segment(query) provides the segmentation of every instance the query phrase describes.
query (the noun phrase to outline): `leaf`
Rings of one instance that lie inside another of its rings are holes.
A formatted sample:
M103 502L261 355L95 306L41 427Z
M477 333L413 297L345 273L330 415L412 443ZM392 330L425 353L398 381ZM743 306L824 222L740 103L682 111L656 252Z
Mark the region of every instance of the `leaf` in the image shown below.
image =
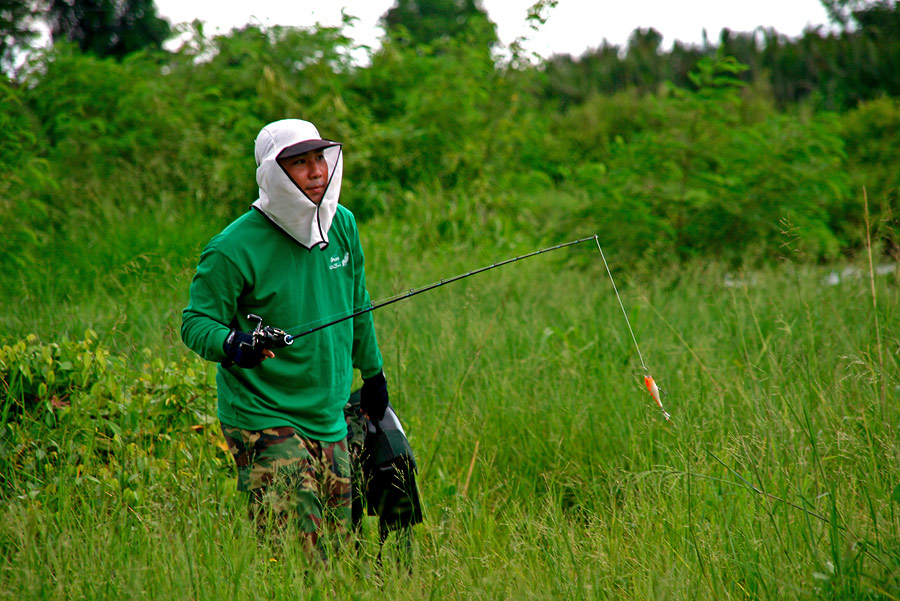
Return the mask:
M897 502L900 503L900 484L898 484L898 485L894 487L892 494L892 499Z

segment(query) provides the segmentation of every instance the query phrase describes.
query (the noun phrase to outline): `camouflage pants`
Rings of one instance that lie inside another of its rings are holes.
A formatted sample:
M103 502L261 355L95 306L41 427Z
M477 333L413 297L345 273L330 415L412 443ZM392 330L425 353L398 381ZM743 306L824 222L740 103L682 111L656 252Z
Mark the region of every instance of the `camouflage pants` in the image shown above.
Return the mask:
M230 427L222 424L223 434L236 464L238 490L250 492L249 509L250 516L260 528L273 527L284 528L293 523L313 547L317 546L324 522L334 529L339 539L344 539L349 535L352 501L350 473L350 460L345 438L332 444L303 437L290 427L282 427L253 431Z

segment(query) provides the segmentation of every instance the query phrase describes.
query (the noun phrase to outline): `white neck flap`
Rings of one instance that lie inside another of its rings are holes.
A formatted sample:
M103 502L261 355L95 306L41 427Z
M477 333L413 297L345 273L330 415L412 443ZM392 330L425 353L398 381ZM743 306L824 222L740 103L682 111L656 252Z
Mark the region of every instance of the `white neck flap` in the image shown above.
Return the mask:
M328 180L324 196L318 205L311 201L301 189L295 184L276 160L280 152L286 148L304 141L321 139L317 130L310 122L296 119L286 119L269 124L261 131L256 140L255 153L257 168L257 182L259 186L259 199L252 204L301 245L309 249L321 245L324 249L328 244L328 235L338 204L342 181L343 161L341 145L336 142L323 150L328 167Z

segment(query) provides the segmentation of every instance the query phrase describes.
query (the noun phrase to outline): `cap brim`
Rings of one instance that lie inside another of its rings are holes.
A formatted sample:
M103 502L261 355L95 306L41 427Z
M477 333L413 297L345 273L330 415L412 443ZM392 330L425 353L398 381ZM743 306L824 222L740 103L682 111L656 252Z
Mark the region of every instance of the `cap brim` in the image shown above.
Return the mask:
M322 139L312 139L303 141L285 148L278 154L277 159L282 159L297 156L308 152L341 145L341 143L334 141Z

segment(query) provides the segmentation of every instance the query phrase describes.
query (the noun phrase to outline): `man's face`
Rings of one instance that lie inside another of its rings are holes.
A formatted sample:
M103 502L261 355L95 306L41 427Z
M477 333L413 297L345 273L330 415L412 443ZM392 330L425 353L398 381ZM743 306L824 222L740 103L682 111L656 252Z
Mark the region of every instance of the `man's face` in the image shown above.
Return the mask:
M279 164L283 167L291 178L309 198L314 204L319 204L324 195L328 178L328 167L323 150L313 150L303 154L279 160Z

